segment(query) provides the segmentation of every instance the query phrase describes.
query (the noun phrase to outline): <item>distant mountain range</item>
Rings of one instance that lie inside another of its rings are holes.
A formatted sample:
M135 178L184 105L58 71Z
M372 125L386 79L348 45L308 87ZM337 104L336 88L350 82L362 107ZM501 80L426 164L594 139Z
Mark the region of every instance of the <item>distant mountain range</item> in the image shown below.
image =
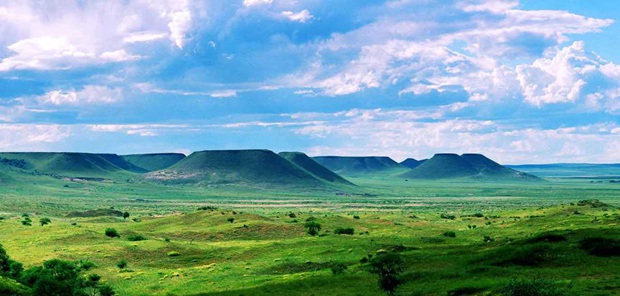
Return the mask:
M163 184L224 185L231 184L253 186L283 186L341 188L355 186L348 178L370 178L435 180L492 181L510 182L515 181L541 181L540 177L573 177L620 176L620 164L560 164L503 166L480 154L452 154L440 153L427 160L407 159L399 163L388 157L371 156L363 157L328 156L310 157L300 152L282 152L278 154L268 150L208 150L195 152L188 156L177 153L161 153L125 155L63 152L14 152L0 153L0 184L19 180L24 173L33 176L43 175L58 178L79 178L95 180L132 180L138 182L155 182Z

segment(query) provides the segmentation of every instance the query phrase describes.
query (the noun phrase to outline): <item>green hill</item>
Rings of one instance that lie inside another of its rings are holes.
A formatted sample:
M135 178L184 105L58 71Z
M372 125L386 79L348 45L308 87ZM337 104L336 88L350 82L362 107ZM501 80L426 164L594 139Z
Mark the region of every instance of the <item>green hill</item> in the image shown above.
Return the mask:
M295 164L308 172L318 178L329 182L340 183L350 185L354 185L342 177L323 166L308 156L304 153L298 152L280 152L278 155L291 162Z
M408 172L401 175L401 177L415 179L456 179L461 178L482 181L533 181L541 179L534 176L505 167L495 162L481 154L464 154L460 156L456 154L436 154L430 159Z
M373 174L393 172L396 170L402 170L407 168L388 157L378 157L374 156L366 157L353 157L331 156L320 156L311 158L332 171L340 175L345 175L352 176Z
M0 153L0 158L14 162L16 167L29 171L37 171L41 173L69 177L102 178L108 178L128 175L134 172L144 171L125 161L117 155L109 154L76 153L62 152L12 152L10 153Z
M185 158L185 155L180 153L155 153L151 154L142 154L124 155L121 157L128 162L134 165L147 171L155 171L165 169L175 164L184 158Z
M145 174L145 179L171 184L177 184L190 183L202 185L217 184L260 185L287 186L323 186L327 184L305 170L269 150L212 150L195 152L167 169Z
M411 158L407 158L407 159L399 163L401 164L401 165L412 169L417 167L426 161L427 159L422 160L418 160Z

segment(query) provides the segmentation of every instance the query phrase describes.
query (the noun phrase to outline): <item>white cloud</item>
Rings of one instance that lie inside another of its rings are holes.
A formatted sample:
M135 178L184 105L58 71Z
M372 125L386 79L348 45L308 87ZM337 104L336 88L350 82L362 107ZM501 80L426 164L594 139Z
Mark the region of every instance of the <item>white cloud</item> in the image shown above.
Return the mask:
M132 33L123 38L123 42L127 43L148 42L162 39L167 37L168 35L167 33L157 32L138 32L136 33Z
M218 91L210 93L210 96L216 98L223 98L236 97L237 95L237 91L233 90L221 90L223 91Z
M71 135L71 129L67 126L52 124L48 125L38 124L0 124L0 150L7 151L30 151L45 150L48 143L57 143L63 141Z
M244 6L248 7L253 6L257 6L271 4L273 0L244 0L243 3Z
M564 161L569 157L571 162L583 162L620 161L617 154L610 155L605 151L619 141L612 131L618 128L617 124L578 126L580 127L551 129L533 128L525 129L502 122L483 120L452 119L440 121L430 121L424 116L413 111L367 110L351 110L332 114L336 117L349 116L346 120L331 120L294 129L298 134L318 139L322 143L338 143L328 147L321 145L308 148L308 152L313 155L366 155L371 154L392 156L396 159L404 159L408 157L426 158L440 152L452 152L456 153L477 152L484 154L503 163L516 163L535 162L544 163ZM296 118L304 118L302 114ZM317 118L315 113L312 118Z
M305 23L310 20L314 18L314 16L306 9L303 10L297 13L295 13L291 11L283 11L282 14L284 16L290 20L292 21L296 21L301 23Z
M172 18L168 25L170 29L171 34L171 38L174 42L178 48L182 49L186 42L186 34L190 29L192 24L192 20L190 12L186 10L173 12L172 14Z
M135 135L143 137L152 137L157 136L161 133L166 132L172 133L182 131L190 131L195 130L188 125L184 124L107 124L105 125L85 125L86 129L96 132L108 132L115 133L120 132L124 133L128 135Z
M62 105L80 105L103 104L111 104L119 102L123 99L123 91L119 88L111 88L104 86L88 85L79 91L73 90L56 90L48 92L45 94L37 97L36 101L43 104Z

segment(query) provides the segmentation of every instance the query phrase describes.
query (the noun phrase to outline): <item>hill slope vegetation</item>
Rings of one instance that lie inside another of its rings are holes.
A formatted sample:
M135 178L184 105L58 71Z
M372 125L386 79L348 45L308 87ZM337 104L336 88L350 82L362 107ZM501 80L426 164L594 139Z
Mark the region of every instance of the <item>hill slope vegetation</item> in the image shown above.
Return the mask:
M192 183L201 185L216 184L263 185L286 186L323 186L327 184L300 167L269 150L211 150L195 152L167 169L149 173L145 175L146 179L172 184Z
M537 177L505 167L495 162L481 154L465 154L461 155L445 153L446 154L436 154L430 159L408 172L400 176L402 177L416 179L445 179L464 178L481 181L535 181L542 180Z
M154 153L152 154L142 154L124 155L121 157L128 162L149 172L154 171L165 169L175 164L184 158L185 158L185 155L180 153Z
M411 158L408 158L400 163L401 165L409 168L412 169L417 167L426 161L427 159L422 160L418 160Z
M308 172L318 178L330 182L340 183L345 184L351 185L353 184L342 177L328 169L309 157L305 153L297 152L280 152L278 155L295 164Z
M340 175L348 175L352 176L368 174L386 173L400 169L405 169L407 168L388 157L378 157L374 156L366 157L353 157L331 156L321 156L317 157L312 157L315 161L332 171Z

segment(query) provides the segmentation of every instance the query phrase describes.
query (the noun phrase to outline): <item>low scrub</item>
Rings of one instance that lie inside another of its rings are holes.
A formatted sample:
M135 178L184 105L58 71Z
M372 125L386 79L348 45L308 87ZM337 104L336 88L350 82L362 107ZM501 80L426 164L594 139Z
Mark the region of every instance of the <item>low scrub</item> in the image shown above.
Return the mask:
M499 290L499 294L506 296L521 296L525 295L530 296L562 296L569 295L567 289L551 281L539 278L535 278L530 280L522 279L513 279L506 285Z
M337 228L334 230L334 234L345 235L354 235L355 231L354 232L354 228Z
M127 239L130 241L141 241L146 240L148 239L144 236L140 234L135 234L127 236Z

